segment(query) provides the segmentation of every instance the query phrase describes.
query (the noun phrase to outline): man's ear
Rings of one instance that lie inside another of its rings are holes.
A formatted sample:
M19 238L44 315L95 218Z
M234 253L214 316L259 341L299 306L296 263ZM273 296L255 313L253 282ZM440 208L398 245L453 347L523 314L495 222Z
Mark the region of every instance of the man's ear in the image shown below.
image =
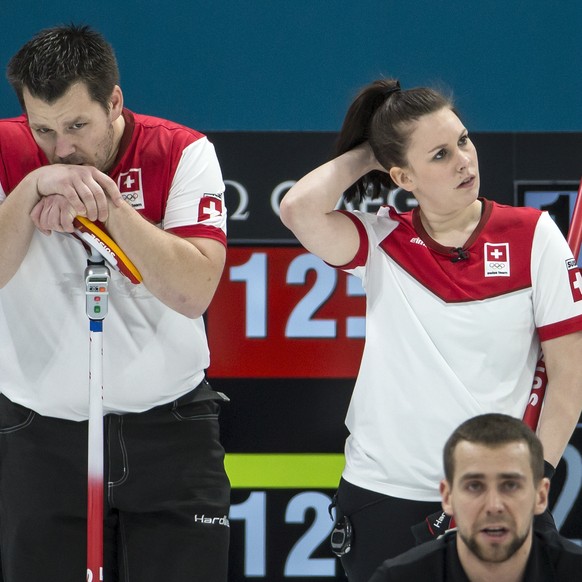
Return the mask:
M399 187L405 189L403 190L412 191L412 185L413 183L408 173L407 169L399 167L392 167L389 172L389 174L393 182Z
M110 100L110 110L111 122L118 118L121 114L123 109L123 95L121 89L118 85L115 85Z
M536 495L536 500L534 512L534 515L539 515L543 513L546 509L548 505L548 501L550 484L550 480L547 478L542 478L537 488Z
M440 481L439 489L441 496L441 504L443 509L447 515L452 516L453 514L453 510L451 501L452 489L449 483L446 479Z

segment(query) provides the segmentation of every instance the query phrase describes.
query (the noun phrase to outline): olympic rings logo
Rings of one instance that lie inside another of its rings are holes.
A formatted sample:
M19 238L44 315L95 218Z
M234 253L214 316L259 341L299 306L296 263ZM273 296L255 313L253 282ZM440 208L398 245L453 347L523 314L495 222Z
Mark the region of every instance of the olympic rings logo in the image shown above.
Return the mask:
M133 201L137 200L138 196L138 192L133 192L125 194L127 193L122 194L122 198L126 201Z
M489 268L494 269L501 269L505 267L506 267L505 263L489 263Z

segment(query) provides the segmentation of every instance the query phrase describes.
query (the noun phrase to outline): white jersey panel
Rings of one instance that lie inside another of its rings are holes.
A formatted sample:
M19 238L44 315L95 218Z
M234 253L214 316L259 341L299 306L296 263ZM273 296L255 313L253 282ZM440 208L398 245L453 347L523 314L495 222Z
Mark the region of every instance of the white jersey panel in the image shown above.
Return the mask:
M3 289L0 307L0 360L2 364L1 391L12 401L33 409L43 415L76 420L86 420L88 411L89 361L89 320L86 315L83 275L87 256L81 243L72 237L54 233L49 238L35 231L29 251L17 273ZM134 285L116 271L112 270L108 314L103 323L104 412L139 412L175 399L196 386L203 378L204 370L209 366L209 354L202 318L190 319L169 309L149 293L143 285ZM73 359L69 356L80 352L84 355ZM86 344L86 350L70 349Z

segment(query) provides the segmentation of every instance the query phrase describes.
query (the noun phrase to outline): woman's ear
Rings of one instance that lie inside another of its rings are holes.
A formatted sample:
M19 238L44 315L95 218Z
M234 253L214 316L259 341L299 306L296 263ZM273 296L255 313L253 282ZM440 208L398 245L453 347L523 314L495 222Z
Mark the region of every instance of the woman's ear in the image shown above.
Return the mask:
M389 174L393 182L399 187L405 189L403 190L412 191L412 181L410 177L407 169L399 167L392 167L389 172Z

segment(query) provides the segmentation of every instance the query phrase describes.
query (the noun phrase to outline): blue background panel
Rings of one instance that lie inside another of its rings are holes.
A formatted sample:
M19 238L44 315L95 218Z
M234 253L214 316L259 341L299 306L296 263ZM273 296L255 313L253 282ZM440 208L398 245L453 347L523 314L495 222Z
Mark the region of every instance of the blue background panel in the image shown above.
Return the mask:
M122 85L128 106L134 110L173 119L206 131L241 130L337 131L347 106L359 87L380 76L398 76L404 87L432 85L452 91L471 131L582 131L582 75L578 43L582 28L582 4L577 0L562 0L558 6L545 0L485 0L480 2L420 0L405 2L390 0L290 0L215 0L211 2L196 0L103 0L99 2L58 0L43 5L36 0L1 0L2 32L0 60L3 64L37 29L65 22L85 22L101 30L116 48L122 73ZM0 109L4 116L18 113L18 105L6 82L0 84Z

